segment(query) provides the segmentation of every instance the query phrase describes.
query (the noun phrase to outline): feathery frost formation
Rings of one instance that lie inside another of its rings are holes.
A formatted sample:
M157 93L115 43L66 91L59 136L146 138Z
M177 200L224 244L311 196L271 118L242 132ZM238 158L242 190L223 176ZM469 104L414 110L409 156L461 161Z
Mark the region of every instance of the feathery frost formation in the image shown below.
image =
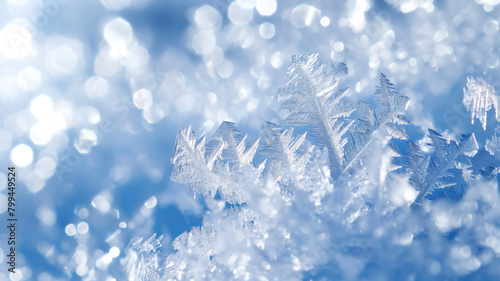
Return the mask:
M341 119L350 115L356 108L349 102L342 99L347 93L347 89L338 90L338 83L347 76L347 68L343 63L336 67L332 65L328 68L325 64L317 62L317 54L311 56L307 55L294 56L292 60L292 65L289 70L290 79L286 86L276 93L277 98L281 103L282 107L289 110L290 114L284 121L288 124L295 126L310 126L313 134L318 137L320 145L328 148L329 153L330 167L333 174L339 174L344 167L345 149L348 140L345 135L354 122Z
M351 135L351 140L348 145L348 150L346 153L346 164L344 170L351 169L356 162L361 159L370 148L373 139L372 137L375 132L380 131L392 138L397 139L406 140L408 137L404 129L396 126L393 124L404 125L411 124L404 115L410 100L407 96L400 95L394 90L393 86L385 76L381 73L380 78L380 85L378 86L375 94L377 95L376 102L379 105L374 108L369 104L363 101L358 101L358 108L363 112L363 117L360 121L355 131Z
M347 68L343 63L336 67L332 65L328 68L326 64L317 62L317 54L294 56L289 72L290 79L286 86L275 93L283 108L289 110L290 114L283 122L293 126L308 126L313 134L318 138L318 145L328 148L330 164L332 175L337 176L353 167L370 146L372 134L378 130L383 130L393 138L404 139L408 138L403 128L395 127L393 123L406 125L410 122L403 116L410 101L408 97L397 94L388 79L381 73L380 82L376 92L378 106L374 108L364 101L357 103L364 117L357 122L347 119L356 109L350 102L343 99L348 93L348 89L339 89L339 83L347 76Z
M242 137L239 132L231 122L223 122L215 134L214 139L206 146L204 137L197 141L193 131L189 128L180 131L177 137L174 154L171 161L175 164L171 177L172 180L189 185L193 192L213 196L218 192L223 199L230 203L243 203L246 199L246 192L240 183L241 177L241 172L247 172L246 168L252 164L252 160L258 146L259 140L252 143L246 143L247 136Z
M429 129L429 144L424 148L411 141L401 142L409 138L402 126L410 123L404 115L410 99L400 94L382 73L376 91L375 106L360 100L356 107L344 99L349 91L339 85L348 73L345 65L329 66L319 63L316 54L294 56L289 71L290 81L274 95L289 113L283 123L292 126L284 128L269 121L262 126L262 137L252 141L230 122L223 122L207 144L205 136L197 140L190 127L179 131L172 160L174 166L171 179L189 186L193 194L202 194L207 209L202 225L180 235L173 242L173 252L167 255L157 251L158 240L154 236L143 244L135 243L130 249L126 259L129 280L330 280L334 279L353 280L441 280L461 277L487 279L500 276L500 228L498 221L500 210L497 175L500 170L497 165L474 168L473 158L480 148L474 134L461 135L461 141L448 140L434 130ZM469 78L463 101L485 125L486 112L493 106L498 110L493 88L488 87L483 80ZM498 155L498 129L484 147L489 153ZM259 164L253 159L257 153L268 158ZM309 133L295 134L294 127L305 127ZM460 193L457 200L447 200L446 194ZM439 190L443 191L443 196L429 196ZM422 260L422 254L428 262L414 263ZM363 116L353 120L352 115Z
M489 110L493 107L495 109L495 113L496 120L500 122L500 96L498 92L494 87L490 85L482 78L478 78L468 77L467 80L466 88L464 88L464 94L463 103L466 107L471 113L471 121L473 125L474 119L477 118L479 119L482 125L484 130L486 130L487 120L487 114Z
M407 162L406 166L410 175L410 181L419 193L414 203L421 204L425 196L429 193L438 188L442 188L455 184L445 181L445 178L451 175L447 171L453 168L461 169L465 173L472 166L470 158L476 154L478 147L474 134L463 135L460 144L452 140L447 142L440 134L433 130L429 129L429 138L433 141L430 145L434 150L431 156L424 154L418 146L410 142L407 143L408 156L406 156Z
M496 159L500 159L500 125L498 126L497 126L491 139L486 140L485 149L492 155L494 155L498 158Z

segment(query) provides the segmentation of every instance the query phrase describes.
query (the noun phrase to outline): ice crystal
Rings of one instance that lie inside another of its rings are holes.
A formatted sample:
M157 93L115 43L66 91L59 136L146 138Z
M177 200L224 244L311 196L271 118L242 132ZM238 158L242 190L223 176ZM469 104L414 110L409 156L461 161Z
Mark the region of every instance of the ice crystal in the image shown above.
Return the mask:
M427 194L431 192L435 189L445 187L451 185L443 180L449 176L448 170L455 168L466 170L472 166L469 157L474 156L478 150L478 146L474 134L463 135L460 144L452 140L449 141L445 139L436 131L429 129L429 138L433 141L429 144L435 151L430 155L425 155L418 146L408 141L408 152L406 166L410 175L410 180L417 190L419 194L415 200L415 204L420 204Z
M223 151L226 146L226 142L216 140L212 142L211 146L206 147L204 137L197 141L196 137L190 128L180 131L177 137L174 154L171 160L174 165L174 169L171 176L172 180L187 184L196 193L214 196L218 191L223 198L232 203L239 203L245 200L244 192L241 186L230 177L231 171L230 167L225 162L221 161Z
M202 275L202 272L198 272L196 270L214 267L210 265L212 255L215 254L213 245L215 237L215 233L209 229L203 228L193 228L190 232L186 232L177 237L173 242L173 246L177 253L168 256L164 265L166 271L165 276L179 280L189 280L190 277ZM186 272L186 268L192 271L190 272Z
M126 257L121 261L127 270L128 280L138 280L142 281L149 280L159 280L165 270L162 254L157 251L161 246L163 235L159 237L158 238L155 234L145 241L141 237L132 242Z
M296 126L302 126L306 125L311 127L311 133L319 139L318 144L328 148L332 175L336 176L351 169L367 152L372 134L378 130L385 130L392 138L407 139L404 129L396 127L391 123L402 124L409 124L408 120L403 115L409 103L409 97L397 94L389 80L381 73L380 82L376 92L377 97L376 101L379 106L374 108L364 101L360 101L358 105L364 116L357 124L352 120L347 119L356 108L349 102L343 99L347 95L348 89L338 89L339 82L344 79L347 74L347 68L343 63L336 67L332 65L328 68L325 64L317 62L317 54L309 55L293 56L292 65L289 70L290 79L286 86L278 91L276 95L283 108L288 109L291 113L284 121L288 124Z
M356 108L349 102L342 99L347 93L347 89L343 89L339 90L338 86L339 82L345 78L347 74L347 68L343 63L336 67L332 65L329 67L317 61L317 54L312 55L306 55L294 56L292 60L292 65L289 70L290 79L286 86L276 93L277 98L283 108L290 110L290 114L284 121L288 124L298 126L302 126L307 125L311 127L311 131L315 136L319 138L319 145L327 147L329 152L330 166L334 175L340 174L344 167L344 152L348 139L344 136L354 122L340 119L349 116Z
M364 101L359 101L358 106L363 113L364 117L360 119L354 131L351 135L350 141L346 150L344 169L346 171L353 168L357 161L366 154L372 142L374 132L378 131L382 131L392 138L401 139L407 139L408 137L404 129L396 126L393 124L402 124L407 125L410 123L404 115L410 100L407 96L399 95L385 76L386 75L380 74L380 84L377 88L376 93L377 97L376 101L379 106L374 108Z
M468 77L467 80L466 88L464 88L464 92L463 103L466 107L471 113L471 121L473 125L474 119L478 118L480 121L484 130L486 130L487 122L487 112L493 107L496 113L496 120L500 122L500 96L498 92L494 87L490 85L482 78L478 78Z
M282 129L278 125L268 122L261 128L264 135L265 144L260 152L265 155L271 158L271 159L266 170L266 176L278 180L288 177L291 172L303 170L309 159L310 153L299 155L297 151L305 141L306 133L304 133L294 138L293 134L294 132L293 128Z
M251 163L256 152L259 144L259 139L249 144L246 145L247 135L241 137L241 134L236 128L232 122L223 122L214 134L213 138L225 143L225 147L222 153L222 158L231 163L239 165L245 165Z
M492 155L494 155L498 158L496 159L500 158L500 126L497 126L491 139L486 140L485 149Z
M382 73L376 90L375 107L361 100L356 107L343 99L348 91L337 87L347 73L345 65L327 67L317 61L317 55L294 56L289 74L291 80L275 95L289 114L284 121L288 128L267 121L261 128L263 139L251 141L230 122L223 122L207 144L205 136L197 140L190 127L179 131L172 159L173 166L172 180L187 184L194 193L202 193L207 206L202 225L180 235L173 242L174 251L168 255L161 255L155 251L135 250L127 256L129 277L138 280L154 279L159 280L296 280L345 277L350 280L371 278L375 270L383 280L390 277L385 272L395 272L392 278L405 279L408 274L398 271L398 267L413 268L412 260L421 256L423 251L441 258L451 256L452 263L431 263L432 271L416 270L422 279L443 279L457 274L466 274L488 266L486 260L479 261L479 254L474 248L487 246L498 252L497 240L492 239L500 230L492 225L499 212L497 192L490 198L479 195L494 191L499 167L490 166L474 171L471 159L480 148L474 134L463 134L460 141L448 140L436 131L429 129L429 143L425 149L408 140L402 154L396 141L409 139L406 131L398 125L410 124L404 115L410 99L400 94ZM426 196L439 189L455 185L463 186L458 202ZM491 225L478 230L469 217L474 206L485 212L484 223ZM467 244L457 248L441 237L452 235ZM491 153L496 150L497 133L484 146ZM296 135L294 128L305 126L310 131ZM268 158L258 165L253 158L258 154ZM362 117L356 120L348 118L357 109ZM444 243L439 253L435 251L436 243ZM378 261L377 268L373 267L372 261ZM459 170L461 177L452 176Z

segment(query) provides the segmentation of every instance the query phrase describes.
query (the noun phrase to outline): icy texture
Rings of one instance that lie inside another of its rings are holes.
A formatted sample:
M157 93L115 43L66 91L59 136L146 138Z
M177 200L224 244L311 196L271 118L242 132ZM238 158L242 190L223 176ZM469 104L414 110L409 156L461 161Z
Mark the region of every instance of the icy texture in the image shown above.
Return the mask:
M343 171L345 154L344 149L347 143L347 138L344 136L354 122L341 120L340 118L349 116L355 109L351 103L341 99L347 94L347 89L339 90L338 87L339 82L344 79L347 74L347 68L343 63L336 67L332 65L328 68L325 64L317 62L317 54L295 56L292 59L292 65L289 69L289 73L290 79L286 86L278 91L276 95L283 108L290 110L290 114L284 121L290 125L301 126L308 125L312 127L312 133L320 139L319 145L328 148L331 169L333 174L338 175Z
M474 134L463 135L461 141L457 144L454 140L449 141L443 138L440 134L433 130L429 129L429 136L432 141L429 145L435 150L431 155L425 155L418 146L408 141L408 152L406 166L410 175L410 181L418 191L418 195L413 203L417 204L421 204L426 195L435 189L450 186L448 182L442 180L451 175L447 171L453 168L464 170L471 168L471 162L469 158L475 155L479 147L476 141Z
M478 78L468 77L467 80L466 88L464 88L464 95L463 102L466 107L471 113L471 119L473 125L475 117L479 119L482 125L484 130L486 130L487 122L487 117L488 111L492 108L494 108L496 115L496 120L500 122L500 96L498 92L494 87L490 85L482 78Z
M295 138L293 135L294 131L292 127L283 130L278 125L268 122L262 127L265 143L260 153L271 158L266 171L267 178L278 180L289 177L292 172L302 171L305 167L310 157L310 153L299 155L297 151L305 141L306 133L301 134Z
M495 130L493 136L489 139L486 140L485 148L491 155L495 155L497 159L500 159L500 126L498 126Z
M323 147L327 147L329 152L330 168L333 176L337 176L351 169L367 152L372 134L378 130L384 130L391 138L404 139L408 138L403 128L396 127L392 124L410 124L404 115L409 102L408 97L397 94L388 79L381 73L380 82L376 92L378 106L374 108L364 101L359 101L358 106L364 117L356 124L354 120L345 119L356 109L350 102L343 99L347 93L347 89L339 89L338 84L347 74L347 68L343 63L336 67L332 65L328 68L325 64L317 62L317 54L294 56L289 71L290 79L286 86L278 91L276 95L282 107L289 110L290 114L284 121L288 124L296 126L310 126L312 134L319 139L318 144Z
M408 137L404 129L395 126L394 124L400 124L407 125L410 123L404 115L410 100L407 96L399 95L385 76L381 73L380 78L380 85L378 86L375 94L377 95L376 101L378 106L374 108L364 101L359 101L358 105L364 116L357 125L356 130L351 134L351 138L348 146L346 150L345 164L344 170L352 169L355 164L359 161L361 157L365 155L371 144L373 135L377 130L381 130L392 138L399 139L407 139Z
M129 276L128 280L159 280L165 270L162 260L162 256L157 252L161 245L164 236L157 237L154 235L145 241L141 237L132 242L126 257L126 259L122 260L122 263L127 270Z
M171 243L175 251L167 255L151 252L140 260L135 257L137 251L130 251L126 259L137 262L126 271L130 280L199 280L318 280L326 279L367 280L371 278L401 280L416 276L423 280L441 280L471 274L489 279L500 275L500 271L496 266L500 249L499 229L495 221L500 214L497 175L500 169L494 165L474 170L472 160L479 148L474 134L462 135L460 142L448 140L436 131L429 129L429 143L425 149L407 140L403 154L393 139L408 140L407 133L397 125L410 123L404 116L409 100L406 96L399 95L385 76L381 75L374 107L360 100L358 107L363 115L357 122L346 119L355 109L342 99L346 91L334 91L345 72L345 65L325 70L326 65L318 63L316 55L295 56L290 69L291 81L276 93L283 107L291 111L283 122L299 127L312 128L313 138L307 133L294 135L294 127L284 128L269 121L262 126L262 141L250 142L231 122L223 122L206 147L204 137L197 141L190 128L179 132L174 150L172 179L189 185L194 193L203 193L207 207L202 225L180 235ZM458 200L445 198L456 184L463 187ZM254 157L259 154L269 157L258 165L254 164ZM435 190L447 190L442 197L428 198ZM430 259L429 263L415 264L423 256ZM479 208L482 215L476 218L470 215ZM479 248L491 254L486 259ZM461 172L459 177L452 176L455 171Z
M206 146L204 137L197 141L195 136L190 127L180 131L177 137L174 154L170 161L175 165L170 179L189 185L193 192L213 196L218 192L221 197L231 203L240 203L245 202L246 194L239 182L238 175L242 169L249 168L258 145L258 140L248 145L245 144L246 136L242 138L232 123L228 122L223 122L217 131L214 136L214 140ZM258 170L253 169L256 174L258 174Z

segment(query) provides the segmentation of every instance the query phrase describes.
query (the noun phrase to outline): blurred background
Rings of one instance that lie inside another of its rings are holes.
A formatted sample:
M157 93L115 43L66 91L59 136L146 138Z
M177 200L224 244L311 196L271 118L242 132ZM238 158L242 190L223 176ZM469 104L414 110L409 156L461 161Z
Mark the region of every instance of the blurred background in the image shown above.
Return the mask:
M468 131L480 132L476 136L481 146L494 130L492 123L483 131L480 123L470 124L470 116L461 103L467 76L480 76L496 88L500 88L499 0L459 0L451 1L415 0L282 1L270 0L210 0L206 1L114 0L7 0L0 2L0 213L5 225L7 216L7 168L13 164L17 170L17 274L6 274L7 234L4 226L0 234L0 280L122 280L124 249L135 237L149 237L154 233L165 234L163 252L172 251L170 242L181 233L201 224L204 202L190 194L188 188L170 181L170 161L177 131L190 125L197 135L211 135L222 121L235 121L239 129L257 138L264 121L281 122L283 114L272 96L287 81L286 72L294 54L317 53L324 63L346 63L350 74L342 87L349 87L349 100L371 100L381 72L389 78L399 92L412 98L408 115L413 125L406 130L415 143L423 139L428 128L434 128L452 139Z

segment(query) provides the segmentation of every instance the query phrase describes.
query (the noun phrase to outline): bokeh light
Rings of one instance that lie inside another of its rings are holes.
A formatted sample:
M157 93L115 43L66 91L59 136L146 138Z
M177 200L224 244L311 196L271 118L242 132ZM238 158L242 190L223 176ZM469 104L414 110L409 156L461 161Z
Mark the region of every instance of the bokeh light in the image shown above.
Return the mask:
M4 57L8 59L17 60L22 59L29 55L32 51L32 44L33 46L31 35L28 30L24 27L16 23L12 23L5 26L0 30L0 52Z
M25 167L32 163L33 159L33 151L30 146L29 146L25 144L19 144L14 147L11 152L11 157L10 157L13 163L17 166L21 167Z

